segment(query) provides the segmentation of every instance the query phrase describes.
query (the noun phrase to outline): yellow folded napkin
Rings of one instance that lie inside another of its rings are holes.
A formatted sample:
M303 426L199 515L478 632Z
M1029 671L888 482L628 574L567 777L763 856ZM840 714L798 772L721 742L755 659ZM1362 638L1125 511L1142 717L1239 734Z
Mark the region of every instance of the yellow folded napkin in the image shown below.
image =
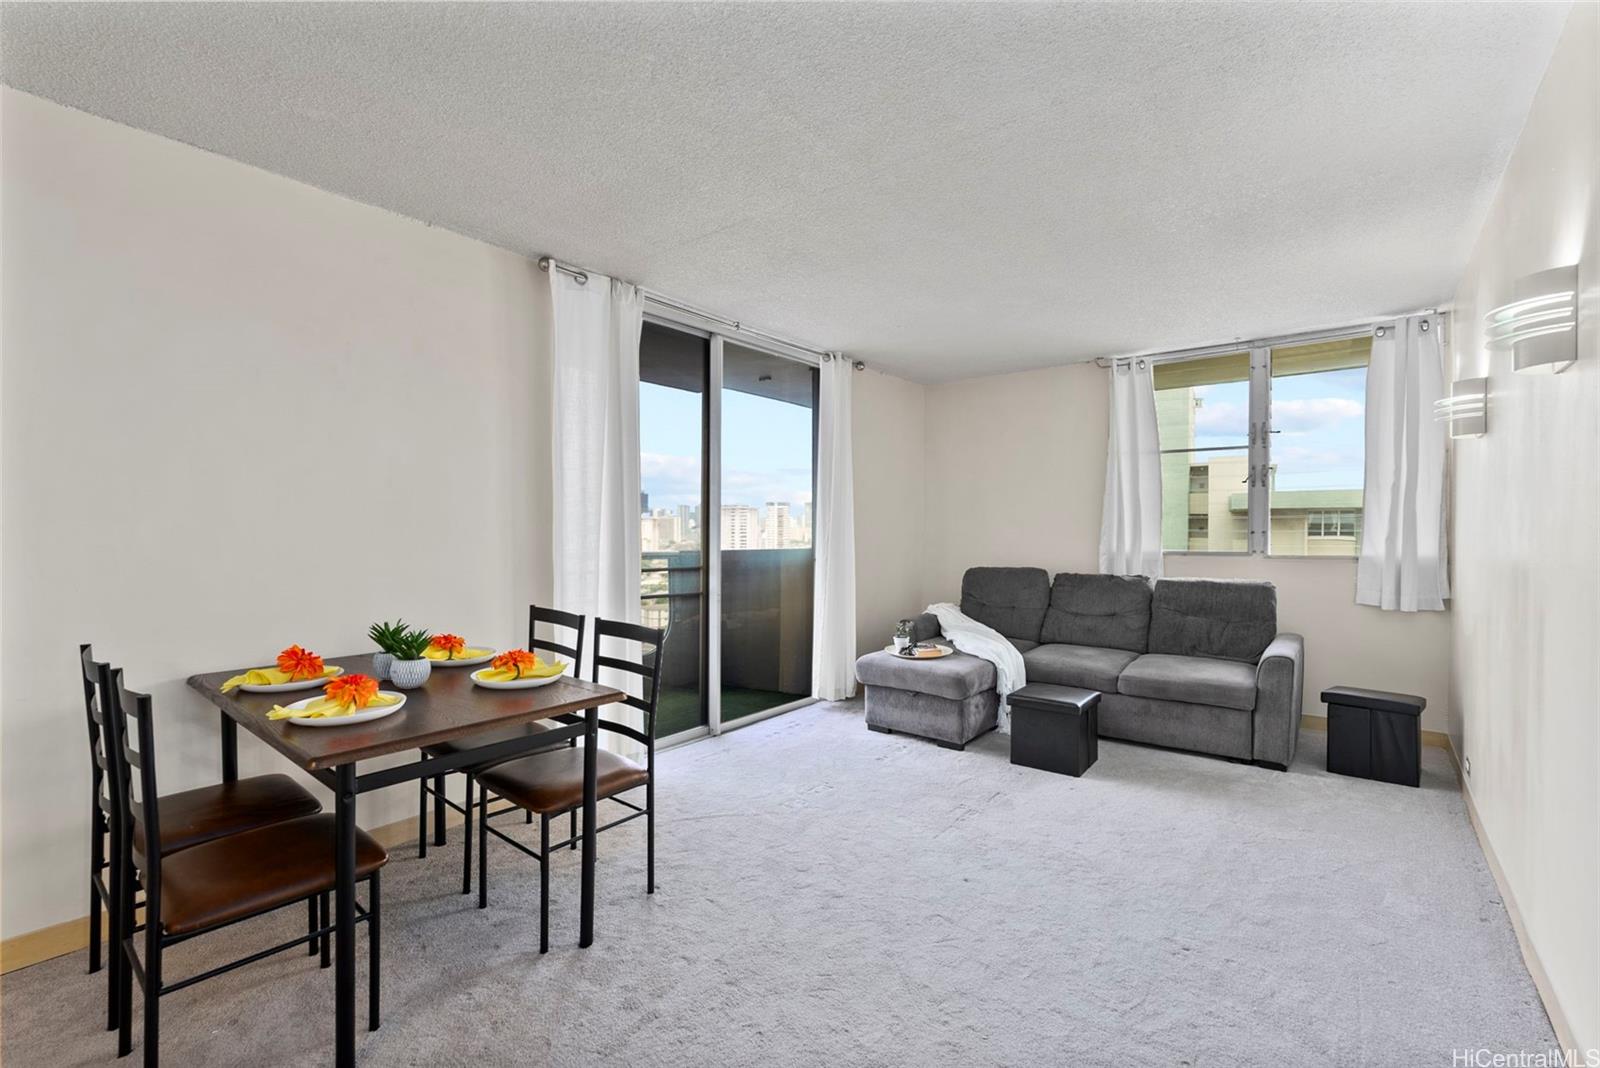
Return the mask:
M380 693L370 699L366 709L357 709L354 704L342 704L330 697L322 697L299 709L291 709L276 705L267 713L269 720L279 720L289 718L331 718L351 715L358 711L364 711L393 704L400 700L399 696Z
M250 670L226 680L221 687L221 692L227 692L243 684L258 685L280 685L294 681L309 681L293 679L289 673L274 667L267 667ZM343 668L334 666L325 667L322 678L333 678L343 673Z
M430 646L424 650L423 656L432 661L460 660L478 658L493 652L491 649L469 648L460 649L453 657L445 650Z
M514 669L503 669L489 668L477 673L477 677L485 681L500 682L515 681L520 678L547 678L561 674L567 666L566 662L558 661L550 663L539 660L534 667L525 669L520 676Z

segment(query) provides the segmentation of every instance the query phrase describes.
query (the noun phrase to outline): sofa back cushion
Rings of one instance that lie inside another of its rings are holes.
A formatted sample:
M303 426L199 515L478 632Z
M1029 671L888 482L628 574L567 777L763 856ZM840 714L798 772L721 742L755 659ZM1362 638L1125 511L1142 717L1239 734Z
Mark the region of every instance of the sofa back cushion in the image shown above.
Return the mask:
M1231 580L1162 578L1156 581L1153 593L1148 652L1155 654L1210 657L1255 663L1277 634L1275 587L1271 583Z
M1143 577L1062 573L1055 577L1041 633L1040 642L1125 650L1138 653L1146 652L1151 614L1152 591L1149 581Z
M963 579L960 606L962 613L994 629L1005 637L1037 642L1050 596L1049 576L1043 569L1019 567L975 567L967 570Z

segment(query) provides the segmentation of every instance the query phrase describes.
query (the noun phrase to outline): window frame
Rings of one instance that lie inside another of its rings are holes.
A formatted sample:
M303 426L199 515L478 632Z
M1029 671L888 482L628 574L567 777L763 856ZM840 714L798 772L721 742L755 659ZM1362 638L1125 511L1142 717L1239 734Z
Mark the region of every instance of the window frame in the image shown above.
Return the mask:
M1255 557L1279 560L1348 560L1353 563L1358 559L1363 524L1356 522L1357 553L1347 557L1305 554L1274 554L1271 549L1271 444L1272 350L1314 343L1374 336L1377 328L1392 325L1388 321L1362 326L1258 340L1144 357L1153 363L1178 363L1231 353L1249 353L1247 453L1247 549L1239 550L1162 549L1163 555L1210 557ZM1179 452L1192 453L1191 449L1159 449L1162 455Z

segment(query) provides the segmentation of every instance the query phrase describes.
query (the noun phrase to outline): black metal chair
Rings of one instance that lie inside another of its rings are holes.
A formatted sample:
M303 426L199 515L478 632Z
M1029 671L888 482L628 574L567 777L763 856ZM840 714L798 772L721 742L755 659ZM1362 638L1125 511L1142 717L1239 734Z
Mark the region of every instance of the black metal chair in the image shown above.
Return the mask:
M109 707L98 676L101 668L88 644L80 644L80 661L90 749L92 794L90 860L90 974L101 969L102 909L108 920L111 973L107 978L107 1030L117 1028L116 976L121 938L117 917L118 883L127 866L118 837L109 832L120 823L121 792L110 788L110 752L106 745L105 710ZM161 854L165 855L227 835L322 811L319 801L285 775L264 775L168 795L159 800L164 817Z
M428 843L428 798L433 797L434 845L446 844L446 808L462 813L464 820L463 874L462 894L468 894L471 888L472 807L470 803L473 792L472 770L464 770L467 781L463 806L447 797L446 786L448 775L434 776L431 785L427 779L419 779L418 858L426 858ZM586 616L530 605L527 649L536 652L542 651L572 658L574 675L581 675L585 636ZM545 732L551 729L547 722L536 721L495 731L486 732L422 748L424 758L455 754L463 750ZM570 630L574 636L571 645L538 636L538 624ZM573 816L574 840L576 836L576 813Z
M552 850L577 845L576 813L583 803L583 755L580 749L570 747L545 750L490 767L472 769L468 786L476 780L479 818L479 908L487 908L487 844L489 833L539 861L541 884L540 952L548 951L549 903L549 858ZM600 682L603 669L630 673L642 679L643 696L626 695L623 704L643 712L643 730L601 717L599 727L642 744L646 749L646 763L642 766L618 754L600 749L596 754L597 798L612 801L630 811L624 816L595 828L596 834L643 816L647 826L647 893L654 893L654 783L655 723L665 636L664 630L596 618L593 681ZM518 809L540 818L540 847L536 852L490 825L491 818ZM651 647L637 661L602 654L602 643L607 637ZM566 841L551 844L549 831L551 820L565 813L573 814L572 833ZM646 790L643 806L618 795L642 787ZM491 794L511 804L492 814L489 809Z
M110 777L122 800L116 824L117 856L130 858L131 865L118 880L117 927L122 967L117 969L119 1058L132 1049L132 983L137 978L143 991L144 1065L153 1068L159 1063L160 998L210 978L302 944L322 943L325 967L333 929L323 920L307 934L175 982L163 979L163 953L170 946L305 900L312 911L335 888L334 815L310 815L224 836L167 855L162 852L163 805L157 787L155 740L151 698L126 688L121 671L98 665L106 746L112 755ZM376 840L356 830L356 878L368 883L368 905L356 907L358 921L369 924L369 1031L379 1026L380 928L380 872L388 857ZM134 879L142 883L145 893L145 923L139 928L134 921ZM145 935L142 960L135 947L134 932Z

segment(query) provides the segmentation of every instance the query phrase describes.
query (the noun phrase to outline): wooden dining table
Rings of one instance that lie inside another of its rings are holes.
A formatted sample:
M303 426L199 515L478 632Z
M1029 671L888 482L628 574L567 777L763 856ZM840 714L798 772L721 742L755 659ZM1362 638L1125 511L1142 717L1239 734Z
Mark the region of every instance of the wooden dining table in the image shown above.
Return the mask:
M249 668L213 672L190 677L187 684L220 709L222 778L227 782L238 779L237 729L240 725L330 789L335 795L335 1041L335 1064L341 1068L355 1065L355 838L357 797L362 793L405 782L437 777L460 768L507 759L579 738L585 740L579 946L588 947L593 941L597 729L599 706L620 701L626 696L618 689L570 677L537 688L508 690L480 688L471 681L472 668L434 667L423 687L405 692L406 704L390 716L361 723L328 727L309 727L266 718L270 708L307 695L222 692L222 683ZM543 732L435 757L418 753L422 747L453 740L461 745L473 735L531 721L561 717L563 724ZM327 665L376 677L371 654L328 659ZM420 759L358 773L358 762L415 751Z

